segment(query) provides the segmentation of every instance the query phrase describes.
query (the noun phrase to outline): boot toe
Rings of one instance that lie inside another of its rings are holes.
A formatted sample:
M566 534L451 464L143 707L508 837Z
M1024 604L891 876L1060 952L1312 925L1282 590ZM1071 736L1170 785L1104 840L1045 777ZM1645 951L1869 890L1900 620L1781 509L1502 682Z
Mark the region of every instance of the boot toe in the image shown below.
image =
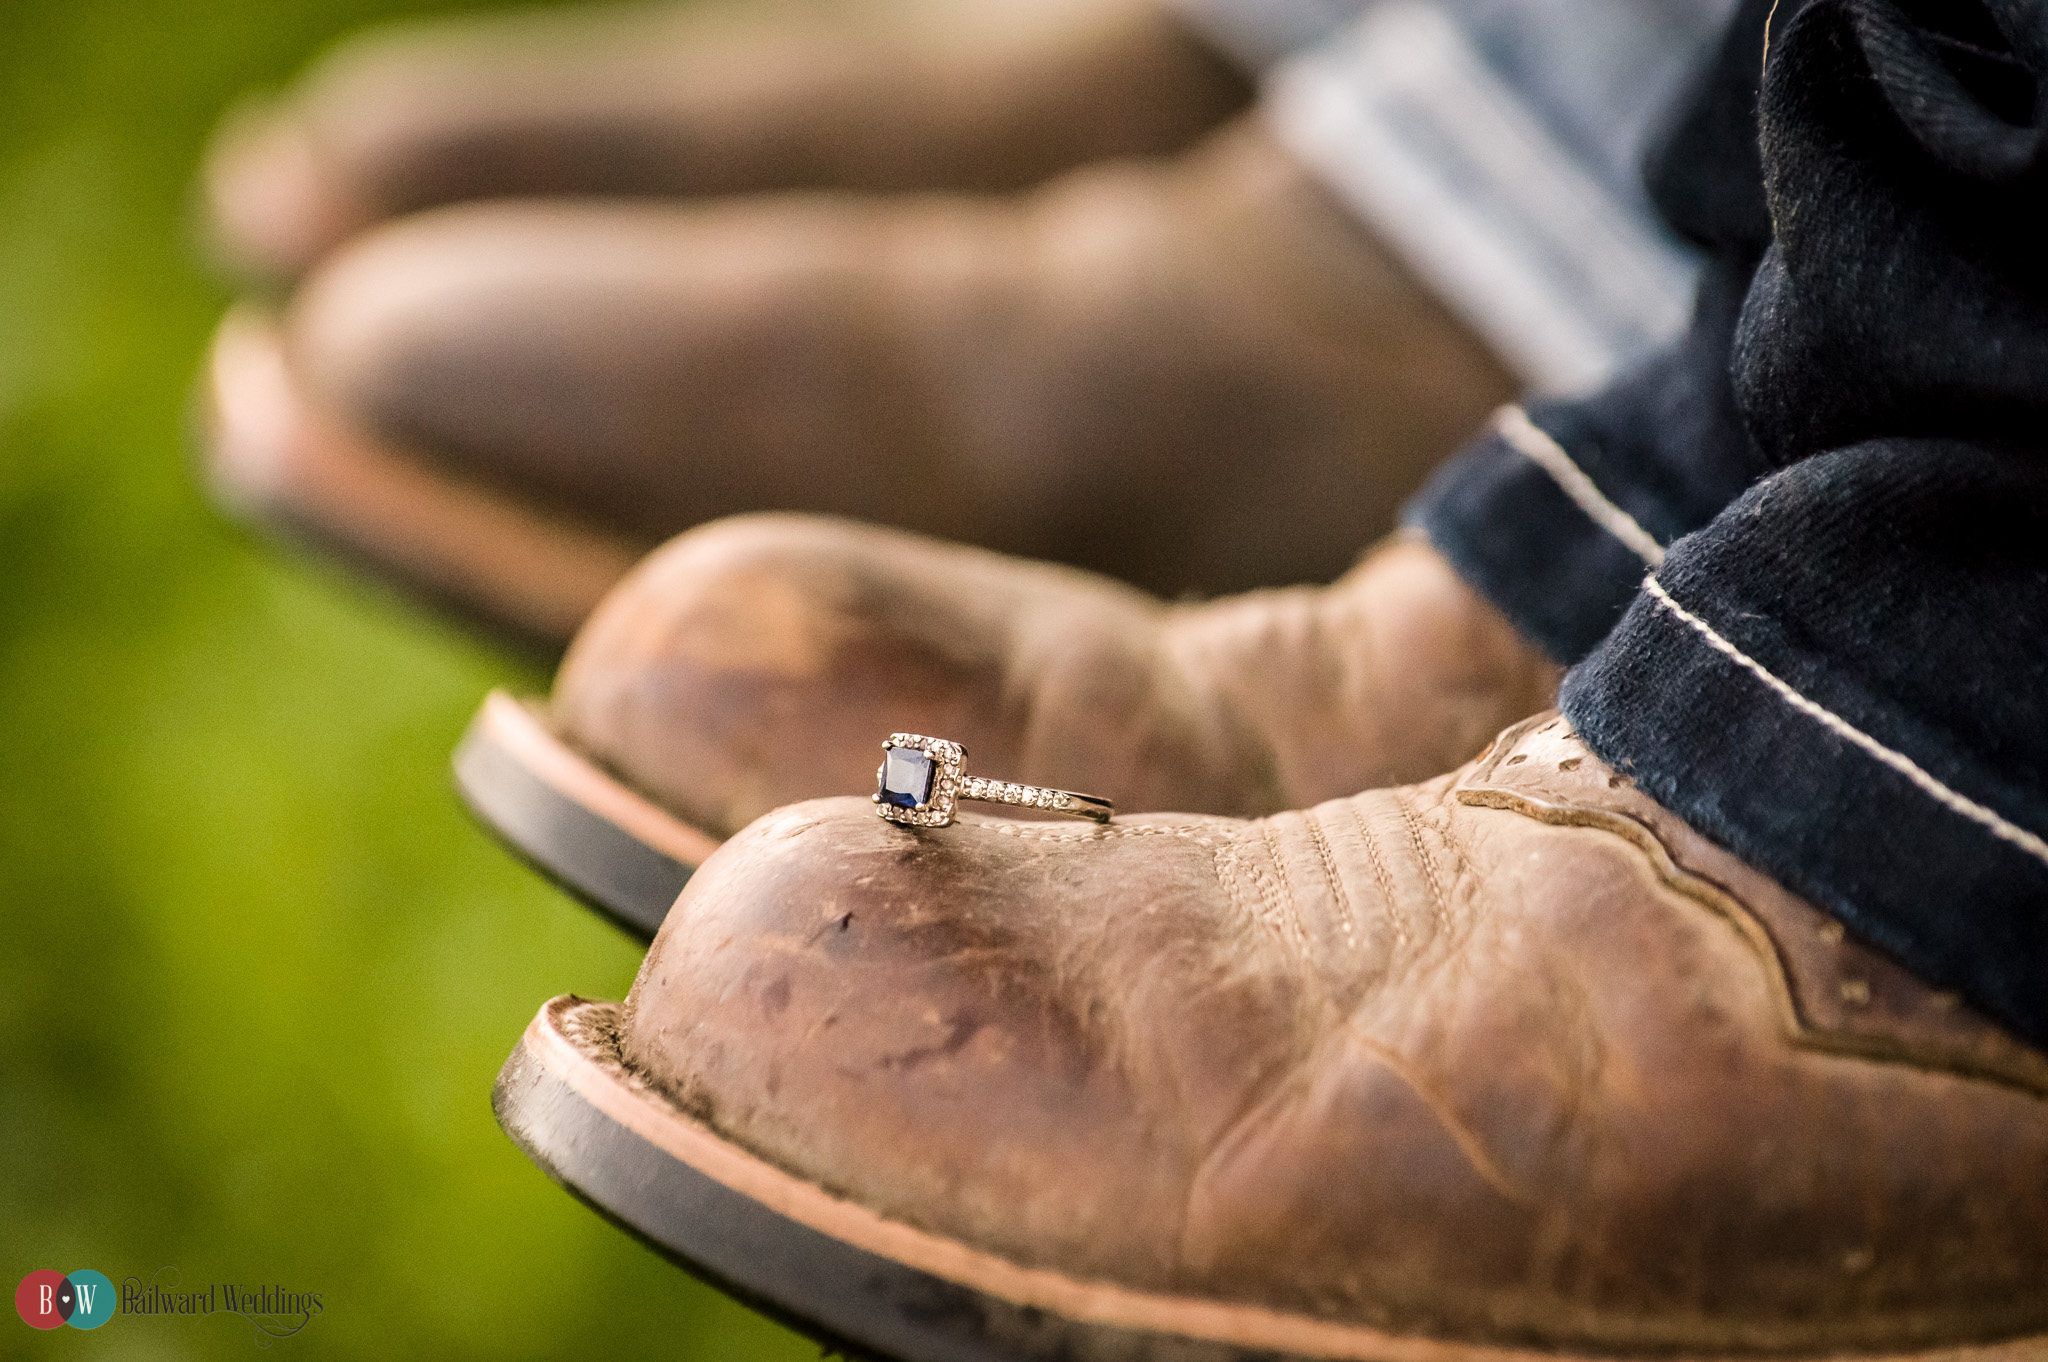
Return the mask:
M629 1063L723 1135L893 1218L998 1252L1018 1263L1108 1274L1158 1287L1175 1279L1179 1202L1198 1143L1139 1070L1158 1059L1134 1053L1122 1010L1108 1005L1112 980L1062 941L1099 939L1122 904L1108 895L1077 902L1017 895L1016 883L1059 873L1044 857L1045 838L1102 837L1090 829L989 820L914 831L883 821L865 798L813 801L784 808L753 824L705 862L656 940L629 1001L622 1044Z
M628 1003L622 1053L637 1073L729 1140L850 1202L981 1252L1121 1290L1165 1292L1307 1320L1476 1343L1639 1355L1917 1353L2042 1335L2048 1079L2031 1051L1995 1073L1937 1012L1888 1000L1885 1042L1816 1022L1815 997L1845 989L1861 957L1786 968L1827 918L1678 825L1549 718L1522 724L1456 776L1256 821L1158 815L1092 827L964 817L944 829L901 829L855 798L792 805L752 825L705 862L655 940Z
M310 266L322 253L376 217L376 211L348 190L325 162L309 127L289 108L253 99L230 111L215 134L203 167L201 184L209 246L228 269L260 279L290 278Z

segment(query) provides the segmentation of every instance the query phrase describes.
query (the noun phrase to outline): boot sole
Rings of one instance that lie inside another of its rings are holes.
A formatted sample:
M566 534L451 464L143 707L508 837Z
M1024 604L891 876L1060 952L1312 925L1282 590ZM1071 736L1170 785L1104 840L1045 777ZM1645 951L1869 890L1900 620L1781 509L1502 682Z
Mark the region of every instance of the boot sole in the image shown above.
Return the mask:
M337 557L441 609L546 659L558 658L594 605L648 548L546 514L492 489L445 474L348 426L303 396L289 369L280 330L270 318L249 307L230 309L214 335L204 376L198 420L203 479L219 509L266 534Z
M689 1272L832 1348L904 1362L1024 1362L1093 1358L1153 1362L1267 1362L1312 1358L1383 1362L1573 1362L1570 1354L1403 1336L1251 1306L1141 1292L1017 1265L964 1244L886 1219L761 1160L675 1107L632 1074L621 1061L617 1038L621 1006L563 995L544 1005L501 1071L492 1100L499 1123L525 1154L570 1193ZM2026 1340L1888 1355L1882 1362L2043 1362L2048 1336ZM1626 1362L1623 1354L1602 1354L1603 1362Z
M675 817L566 744L551 730L538 706L494 690L485 700L452 757L455 788L476 818L519 858L643 943L650 941L697 865L720 845L717 839Z

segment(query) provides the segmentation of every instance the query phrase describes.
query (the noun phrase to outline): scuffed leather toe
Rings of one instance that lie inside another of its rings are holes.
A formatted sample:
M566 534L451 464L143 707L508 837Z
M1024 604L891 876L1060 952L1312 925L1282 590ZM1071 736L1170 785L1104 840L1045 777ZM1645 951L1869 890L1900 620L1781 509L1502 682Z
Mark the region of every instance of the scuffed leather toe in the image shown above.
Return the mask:
M754 824L707 861L667 919L629 999L622 1050L633 1069L732 1141L846 1200L977 1249L1115 1288L1158 1291L1443 1339L1567 1349L1779 1354L1904 1351L2042 1334L2048 1314L2048 1060L1894 970L1882 979L1882 1016L1845 1019L1826 1005L1884 963L1855 943L1815 953L1831 920L1692 834L1591 756L1558 718L1537 718L1455 775L1254 821L1159 815L1092 827L968 818L936 832L896 828L853 799L797 804Z

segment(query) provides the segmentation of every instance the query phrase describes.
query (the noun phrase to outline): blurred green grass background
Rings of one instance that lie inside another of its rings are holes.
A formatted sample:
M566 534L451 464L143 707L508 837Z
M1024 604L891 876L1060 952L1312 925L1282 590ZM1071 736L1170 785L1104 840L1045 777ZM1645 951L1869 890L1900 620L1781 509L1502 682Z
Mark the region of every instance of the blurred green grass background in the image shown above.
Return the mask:
M192 481L184 422L203 345L229 294L202 266L190 219L191 182L207 129L238 93L282 82L325 43L365 22L427 7L394 0L0 0L0 1271L9 1292L30 1269L95 1267L117 1281L172 1266L188 1284L228 1281L321 1292L326 1313L264 1352L241 1319L115 1319L98 1331L37 1333L0 1314L0 1356L185 1357L817 1357L817 1349L698 1285L580 1207L527 1163L495 1127L488 1101L493 1075L539 1003L561 991L621 997L638 961L629 944L514 863L465 819L448 787L447 753L490 684L543 685L546 678L338 573L271 553L212 515Z

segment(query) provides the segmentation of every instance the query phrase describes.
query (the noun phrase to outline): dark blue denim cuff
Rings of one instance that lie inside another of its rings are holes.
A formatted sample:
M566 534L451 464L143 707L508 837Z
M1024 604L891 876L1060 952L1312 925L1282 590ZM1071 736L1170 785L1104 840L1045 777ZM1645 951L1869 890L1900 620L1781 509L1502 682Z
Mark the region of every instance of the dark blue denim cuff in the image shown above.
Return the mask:
M1695 321L1680 346L1591 399L1516 413L1433 480L1408 515L1485 597L1571 670L1561 703L1584 740L1664 806L1936 985L1953 989L2033 1043L2048 1046L2048 443L2048 282L2039 241L2048 206L2048 109L2039 98L2048 46L2007 40L1975 7L1749 0L1669 158L1659 204L1691 212L1696 241L1730 243L1703 280ZM1777 236L1758 256L1754 197L1722 192L1760 163ZM1761 66L1759 163L1736 154ZM1756 60L1773 11L1771 63Z
M1406 522L1422 531L1470 583L1555 660L1568 664L1585 655L1618 621L1646 571L1662 560L1662 545L1704 525L1767 470L1735 405L1730 360L1743 302L1771 234L1757 155L1755 97L1765 17L1775 0L1745 0L1717 52L1673 111L1673 121L1647 166L1652 195L1670 225L1706 250L1689 327L1678 340L1592 397L1510 408L1483 439L1446 465L1407 509Z
M1931 983L1957 991L2034 1043L2048 1043L2048 656L2039 645L2048 627L2048 474L1994 451L1927 441L1870 444L1809 460L1760 484L1708 528L1675 544L1611 633L1565 680L1561 706L1588 746L1692 826L1832 914Z
M1422 531L1465 580L1557 663L1571 663L1592 648L1626 609L1651 562L1585 512L1553 474L1517 446L1554 443L1518 408L1510 407L1497 416L1494 432L1444 466L1407 510L1405 522ZM1572 464L1562 446L1554 446L1553 459ZM1517 441L1500 432L1503 427L1516 428Z
M1734 405L1728 359L1743 297L1754 272L1754 255L1738 250L1713 259L1703 274L1692 326L1679 341L1593 397L1506 408L1482 439L1445 465L1410 505L1404 519L1427 536L1468 581L1556 662L1570 663L1585 655L1620 619L1644 574L1662 560L1663 545L1707 523L1765 470Z

